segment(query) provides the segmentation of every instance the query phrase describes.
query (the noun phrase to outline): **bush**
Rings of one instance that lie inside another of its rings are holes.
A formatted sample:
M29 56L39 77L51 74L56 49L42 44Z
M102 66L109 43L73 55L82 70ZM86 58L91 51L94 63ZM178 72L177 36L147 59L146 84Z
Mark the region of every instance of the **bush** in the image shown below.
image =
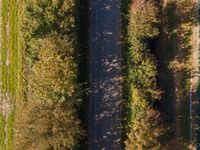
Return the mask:
M131 150L150 149L158 149L160 145L157 140L161 130L157 127L157 125L159 117L159 112L152 109L151 109L146 100L142 98L141 93L134 87L132 87L131 90L129 109L131 109L131 113L129 114L131 118L128 124L128 131L127 138L125 142L125 146L126 150Z
M32 149L37 150L45 149L43 150L52 149L61 149L65 150L67 149L71 149L76 146L79 137L84 134L80 128L80 122L76 115L76 111L71 103L67 102L57 103L40 102L37 100L35 101L31 101L23 107L23 113L20 114L20 118L17 119L17 126L16 135L14 141L14 146L16 150L28 150Z
M137 88L142 89L145 94L147 99L153 99L158 98L157 91L155 90L156 88L156 74L157 74L155 61L154 57L150 54L146 42L148 39L153 38L159 34L157 27L156 29L156 25L158 22L158 17L157 15L158 11L155 5L152 1L148 1L146 2L143 0L141 1L138 0L134 1L130 9L130 19L128 29L128 42L130 45L128 53L129 53L128 57L129 75L129 83L135 84Z
M80 94L77 92L78 86L76 82L77 76L77 67L74 56L74 49L72 43L71 43L69 38L65 37L63 37L55 33L52 33L40 42L40 48L41 48L38 55L39 61L34 64L32 68L32 72L29 77L29 100L31 96L32 97L35 98L38 96L42 97L47 96L49 96L49 93L52 93L52 100L53 98L55 102L56 101L61 98L59 97L61 96L70 97L74 97L75 91L76 89L76 95ZM41 95L41 96L36 93L35 94L35 90L39 91Z
M128 80L127 80L129 91L129 96L127 105L128 109L127 114L127 121L126 132L127 138L125 142L125 149L129 150L136 149L158 149L159 147L158 137L161 130L158 127L159 113L152 108L154 101L160 98L160 92L157 88L156 81L157 68L155 62L155 58L150 54L150 50L148 49L147 40L152 39L160 33L156 27L158 20L158 9L152 1L136 0L132 2L129 13L128 38L128 42L129 46L128 51Z
M61 35L66 36L66 35L71 38L72 42L74 42L75 34L75 17L76 13L75 8L75 0L56 0L52 1L46 0L27 0L26 6L26 10L24 16L23 27L23 31L26 49L26 51L28 62L28 63L31 67L33 63L38 60L37 55L38 50L40 49L37 41L49 34L53 32L54 32Z
M78 139L84 134L80 126L80 121L78 118L76 110L76 106L79 102L79 98L78 87L76 83L76 65L72 56L73 49L66 38L62 39L58 34L51 34L41 41L41 49L38 55L39 61L35 63L32 69L32 72L29 76L29 88L28 101L22 110L22 114L19 114L21 117L16 119L16 130L15 145L16 149L51 149L49 148L57 149L55 148L69 149L73 147L77 144Z
M46 0L36 0L38 1L27 0L24 17L26 17L23 23L22 32L24 34L25 58L24 72L26 77L24 85L26 96L25 101L20 103L17 107L18 112L14 124L15 130L14 145L15 149L23 150L34 149L38 150L45 149L70 149L77 148L80 139L84 135L84 131L82 130L78 116L78 112L80 101L80 87L77 81L78 68L75 59L76 55L75 51L76 47L75 24L75 0L62 0L64 1L56 0L52 1Z

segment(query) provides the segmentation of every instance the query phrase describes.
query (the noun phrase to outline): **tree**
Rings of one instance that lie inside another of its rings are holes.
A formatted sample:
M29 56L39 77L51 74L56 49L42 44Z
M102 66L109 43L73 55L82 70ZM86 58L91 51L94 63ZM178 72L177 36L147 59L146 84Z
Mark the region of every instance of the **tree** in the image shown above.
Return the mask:
M39 61L33 65L32 72L29 76L29 87L28 100L21 109L22 111L17 118L15 124L16 129L15 144L15 149L23 150L27 149L34 149L38 150L43 149L70 149L77 145L78 141L83 134L83 130L81 129L80 122L78 118L76 109L79 103L79 87L76 81L76 64L74 60L74 50L72 47L71 43L67 37L63 37L55 33L52 33L45 38L39 43L41 48L38 55Z
M125 142L125 149L128 150L134 150L153 149L159 149L160 145L158 141L158 136L160 135L161 131L158 127L157 125L159 118L160 113L159 112L152 109L151 108L148 104L147 100L144 99L138 89L134 87L131 88L131 93L129 106L130 112L130 120L127 127L127 132L128 132L126 141Z
M62 150L71 149L78 144L78 139L83 133L80 127L80 122L77 117L75 107L68 102L56 103L40 102L38 100L34 101L30 101L26 104L25 104L23 108L23 112L19 114L20 116L16 120L16 135L14 141L14 148L17 150L39 150L43 149L45 150L49 149L56 150Z
M25 76L24 86L25 100L19 103L18 101L16 116L14 124L15 129L14 146L15 149L24 150L35 149L33 150L50 149L61 150L72 149L78 146L78 142L84 133L81 127L77 112L80 104L80 89L77 80L77 64L75 60L76 37L75 34L75 17L76 13L75 8L76 0L39 0L35 1L31 0L26 0L24 8L22 31L24 48L24 78Z
M150 39L152 39L157 36L159 32L156 26L158 22L158 10L153 1L149 0L134 0L131 5L129 13L128 38L128 45L129 43L128 52L128 80L127 78L129 97L128 95L127 110L127 121L126 132L127 138L125 141L125 149L129 150L136 149L159 149L158 135L162 133L158 126L159 113L152 108L154 101L160 98L160 92L157 88L156 82L157 68L154 57L150 53L147 42Z
M38 60L38 56L37 55L40 48L38 44L38 42L41 38L45 38L50 33L54 32L63 36L67 36L72 39L70 40L75 40L75 22L76 10L75 8L76 0L26 0L26 5L24 14L23 19L22 31L25 44L28 66L30 67ZM74 42L76 41L71 41Z
M149 50L146 41L149 39L153 38L159 34L159 32L156 26L158 22L158 10L154 3L151 1L139 0L135 0L132 4L130 8L128 32L128 43L130 44L129 51L128 59L129 73L129 82L135 84L139 89L144 90L147 99L158 99L159 97L159 91L156 90L156 78L155 78L157 73L156 68L155 59L149 52Z

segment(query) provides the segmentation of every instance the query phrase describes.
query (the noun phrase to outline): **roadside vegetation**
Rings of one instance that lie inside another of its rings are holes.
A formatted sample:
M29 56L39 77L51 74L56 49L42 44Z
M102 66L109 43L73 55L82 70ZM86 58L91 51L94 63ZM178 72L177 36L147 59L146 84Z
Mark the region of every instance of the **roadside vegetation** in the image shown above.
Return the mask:
M5 136L4 129L5 125L4 122L4 118L2 114L0 116L0 148L3 149L5 145L4 144Z
M129 14L125 17L126 30L123 34L125 43L124 45L125 58L127 61L127 82L125 91L128 93L125 117L125 126L126 132L125 149L155 149L164 148L169 149L172 145L177 148L187 149L190 143L190 136L189 101L189 96L192 84L190 79L194 76L194 71L193 64L198 60L194 60L192 55L194 50L192 35L192 31L196 24L195 12L196 3L191 0L183 0L179 1L175 0L169 0L159 3L152 0L145 1L141 0L136 0L134 1L127 1L129 4L129 11L124 15Z
M23 44L24 49L23 50L24 55L23 62L23 73L26 80L23 80L24 98L22 102L18 103L17 114L15 121L15 132L14 145L15 149L23 150L27 149L77 149L79 146L79 141L84 135L80 120L78 117L78 111L81 103L80 86L78 82L78 70L76 58L77 39L75 26L76 6L76 0L55 1L41 0L34 1L29 0L24 3L25 7L23 17L24 18L22 26Z
M127 78L128 98L126 116L126 121L125 125L127 138L125 141L125 149L129 150L136 149L158 149L160 146L158 140L158 138L162 131L158 128L159 112L154 109L154 102L160 98L161 93L158 89L156 82L157 68L155 58L150 52L148 45L148 40L155 38L159 33L157 26L159 22L158 17L158 9L153 1L135 0L130 3L128 18L127 35L127 51L126 49L127 57L127 63L128 67Z
M89 1L75 0L0 0L0 150L44 150L87 149L88 144L86 131L88 116L88 82L89 78L88 63L89 47L88 36ZM124 65L122 69L125 77L124 90L124 123L124 150L172 149L192 149L190 134L189 98L190 94L196 90L192 85L197 84L191 79L197 73L194 73L194 65L198 60L193 59L194 49L193 29L196 25L196 9L197 5L194 0L127 0L121 2L123 22L122 30ZM198 133L195 133L192 137L194 141Z

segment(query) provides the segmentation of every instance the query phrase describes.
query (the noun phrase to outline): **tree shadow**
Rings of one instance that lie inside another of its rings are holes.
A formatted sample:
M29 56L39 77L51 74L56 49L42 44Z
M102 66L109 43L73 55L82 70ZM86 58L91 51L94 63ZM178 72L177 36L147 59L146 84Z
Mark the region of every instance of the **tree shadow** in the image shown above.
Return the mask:
M77 9L76 22L76 31L78 40L77 49L77 57L79 72L78 80L81 85L81 97L82 101L80 106L79 115L82 122L82 126L84 127L85 131L88 131L88 118L89 110L88 112L89 102L89 95L88 91L89 87L88 83L89 81L89 64L88 60L89 50L89 35L88 31L89 27L89 0L83 0L85 1L80 0L76 0ZM88 149L88 134L86 134L86 136L80 141L80 145L79 149L86 150Z
M180 147L186 148L189 143L189 125L190 121L189 114L189 102L190 84L191 70L190 61L192 50L191 38L192 34L192 28L196 23L196 19L194 13L195 8L196 4L195 4L190 1L184 0L180 2L175 1L171 1L167 3L161 2L161 25L160 29L161 33L159 39L157 50L155 54L158 60L158 83L163 92L162 99L158 103L159 108L163 115L163 123L167 130L165 134L160 137L161 144L164 146L171 145L171 143L175 143L173 144Z
M121 3L121 10L122 26L121 24L122 30L121 32L122 36L122 54L123 58L122 65L122 72L124 77L128 77L128 63L127 65L128 59L128 54L127 50L129 47L130 46L127 40L128 34L128 27L127 29L129 22L129 18L128 16L130 8L132 1L133 0L126 0L122 2ZM123 97L124 101L122 103L123 107L122 112L122 118L125 118L121 121L123 121L123 130L122 137L124 142L127 138L126 131L127 126L126 128L127 123L128 125L129 120L127 118L128 115L129 117L130 111L127 107L127 102L129 98L129 91L130 87L129 82L128 84L126 79L123 83ZM123 147L125 147L124 143L123 142ZM127 101L125 101L126 99Z

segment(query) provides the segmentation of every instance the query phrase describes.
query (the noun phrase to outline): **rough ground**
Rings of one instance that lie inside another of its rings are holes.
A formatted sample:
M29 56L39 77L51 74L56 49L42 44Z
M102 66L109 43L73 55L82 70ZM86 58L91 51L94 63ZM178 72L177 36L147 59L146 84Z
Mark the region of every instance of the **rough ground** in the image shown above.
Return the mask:
M3 116L5 120L4 119L5 123L4 129L5 135L4 143L5 145L5 149L7 150L8 148L8 119L13 110L12 105L12 103L10 97L8 93L4 93L6 94L1 94L0 98L1 97L2 98L0 102L0 112Z
M122 123L121 118L122 86L122 82L121 61L122 57L120 43L120 29L121 23L120 0L97 0L90 0L90 41L89 60L90 88L91 94L90 92L89 121L89 149L94 150L118 150L122 149Z
M193 86L190 86L191 82L195 82L195 78L191 78L191 71L195 64L191 64L191 59L195 63L193 59L198 59L197 56L194 58L195 53L193 50L194 42L192 39L192 29L195 24L194 13L193 0L165 0L160 4L163 6L162 9L163 14L162 21L162 31L160 39L160 45L157 51L157 55L159 63L159 78L158 76L159 85L164 91L160 106L166 120L166 126L170 127L170 130L162 140L164 146L166 145L169 149L173 145L174 149L186 149L190 141L190 136L192 136L190 130L190 110L189 101L192 96Z

